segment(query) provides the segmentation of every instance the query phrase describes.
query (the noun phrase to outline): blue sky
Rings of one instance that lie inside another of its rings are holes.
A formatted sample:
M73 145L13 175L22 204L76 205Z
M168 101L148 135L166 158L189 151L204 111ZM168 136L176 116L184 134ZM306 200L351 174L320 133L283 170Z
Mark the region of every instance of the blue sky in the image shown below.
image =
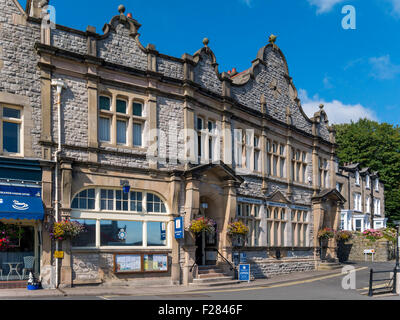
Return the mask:
M258 49L267 43L270 33L278 36L277 43L287 58L290 73L299 92L303 107L310 116L317 110L320 103L324 103L331 122L341 123L364 117L397 125L400 121L400 0L356 0L352 1L336 0L215 0L192 1L174 0L165 1L157 0L99 0L95 1L59 0L51 0L50 4L56 7L56 23L85 31L87 25L96 26L97 32L102 33L102 26L118 13L118 4L126 5L126 13L132 12L133 16L142 26L139 31L141 41L144 46L151 42L159 52L178 57L185 53L192 54L203 46L202 39L207 36L210 40L209 45L216 55L220 72L230 70L235 67L239 72L249 67L256 56ZM356 10L356 30L346 30L342 29L342 7L351 4Z

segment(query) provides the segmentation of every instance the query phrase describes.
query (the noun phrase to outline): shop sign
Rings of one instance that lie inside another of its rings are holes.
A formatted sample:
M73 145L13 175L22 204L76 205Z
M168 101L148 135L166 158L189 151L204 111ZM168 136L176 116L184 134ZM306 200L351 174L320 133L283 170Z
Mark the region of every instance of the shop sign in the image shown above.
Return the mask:
M273 202L267 201L266 204L268 206L279 207L283 208L287 208L289 206L286 204L277 202Z
M295 210L310 211L310 208L308 207L298 206L294 205L290 207Z
M64 251L55 251L54 254L54 258L56 258L63 259L64 257Z
M183 221L183 217L178 217L174 219L175 233L175 239L182 239L184 238Z
M258 199L246 198L239 197L238 200L238 202L244 203L255 204L262 205L263 201Z

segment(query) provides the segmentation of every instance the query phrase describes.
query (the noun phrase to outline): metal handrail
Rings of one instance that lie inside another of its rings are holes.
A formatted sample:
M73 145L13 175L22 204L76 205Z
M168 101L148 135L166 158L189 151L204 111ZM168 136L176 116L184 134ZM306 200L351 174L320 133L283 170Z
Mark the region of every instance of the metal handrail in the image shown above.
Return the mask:
M191 273L196 265L197 265L196 260L190 269L190 271Z
M223 259L225 261L230 265L230 269L231 271L233 270L237 270L237 268L228 260L220 253L218 249L216 249L217 252Z

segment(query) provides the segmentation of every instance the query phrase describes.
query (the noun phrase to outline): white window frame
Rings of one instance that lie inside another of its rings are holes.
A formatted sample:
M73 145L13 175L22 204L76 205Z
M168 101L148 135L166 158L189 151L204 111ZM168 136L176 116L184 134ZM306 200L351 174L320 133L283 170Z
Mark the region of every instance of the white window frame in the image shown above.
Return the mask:
M96 198L95 205L95 209L91 210L71 208L71 219L88 220L96 221L96 245L93 247L73 247L73 249L96 249L119 250L125 249L168 250L172 249L172 239L174 222L166 201L157 193L152 191L136 189L129 191L132 192L142 192L142 212L135 212L119 210L118 212L116 209L116 194L115 190L123 190L120 188L115 188L104 186L81 189L72 198L72 199L85 189L95 189L95 194ZM142 222L143 229L142 234L142 246L101 246L100 231L100 223L102 220L121 221L133 221ZM166 246L147 246L147 223L149 222L166 223ZM147 212L147 194L150 193L157 196L164 204L166 209L166 213L155 213ZM101 189L114 190L113 206L113 210L100 210L100 195ZM130 195L129 193L128 202L128 209L130 205Z
M0 150L1 154L9 156L24 156L24 111L23 107L6 104L1 103L0 106ZM15 152L8 152L4 150L3 139L4 139L3 130L3 126L4 122L17 124L19 127L19 131L18 142L19 152L13 153ZM5 108L14 110L18 110L20 113L20 118L3 117L3 109Z

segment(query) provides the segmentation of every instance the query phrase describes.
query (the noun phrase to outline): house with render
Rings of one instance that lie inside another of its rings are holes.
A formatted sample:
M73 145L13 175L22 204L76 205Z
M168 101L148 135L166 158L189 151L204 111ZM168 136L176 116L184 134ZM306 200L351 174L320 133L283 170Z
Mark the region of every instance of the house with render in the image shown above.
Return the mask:
M174 57L159 52L153 44L143 45L140 40L140 23L121 6L99 32L89 25L84 32L47 21L48 1L28 0L25 9L15 0L0 0L0 119L1 127L0 164L0 219L1 227L25 231L14 246L7 249L0 262L16 262L12 265L2 264L1 281L26 279L27 270L35 270L44 288L118 282L191 284L199 280L204 265L218 268L231 275L230 265L238 251L228 233L228 224L240 219L250 230L239 252L246 253L255 278L284 272L313 270L321 263L317 232L324 227L339 229L346 199L337 188L335 133L322 104L311 119L304 113L284 55L273 36L255 54L250 68L241 72L221 72L207 38L195 53ZM51 238L52 224L63 220L77 221L85 226L85 231L73 240L56 241ZM216 222L216 234L195 237L188 230L191 220L205 216ZM182 218L184 238L175 238L176 218ZM326 251L329 258L336 259L335 242L331 240Z
M340 229L345 230L363 232L368 229L380 229L386 227L387 218L385 218L384 193L384 185L379 179L379 173L370 170L370 168L363 168L357 163L347 163L343 166L338 168L336 185L337 189L347 201L341 213L341 222Z

